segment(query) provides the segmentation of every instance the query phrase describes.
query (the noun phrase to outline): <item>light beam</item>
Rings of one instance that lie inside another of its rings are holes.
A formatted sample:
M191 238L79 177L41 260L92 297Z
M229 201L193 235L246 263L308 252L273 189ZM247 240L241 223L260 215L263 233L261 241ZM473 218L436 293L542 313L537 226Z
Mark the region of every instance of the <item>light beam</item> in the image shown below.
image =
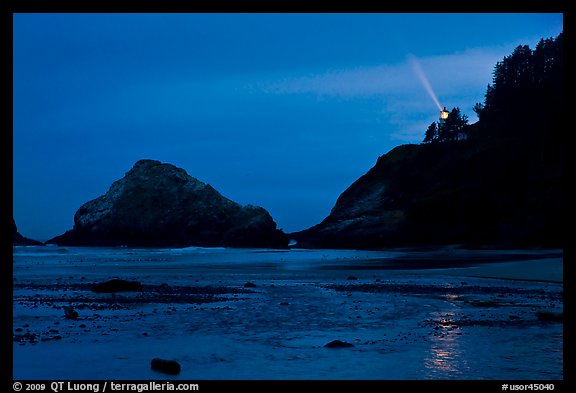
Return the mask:
M420 64L415 56L410 55L408 60L414 72L420 80L424 88L428 94L432 99L440 111L442 111L442 107L439 102L433 89Z

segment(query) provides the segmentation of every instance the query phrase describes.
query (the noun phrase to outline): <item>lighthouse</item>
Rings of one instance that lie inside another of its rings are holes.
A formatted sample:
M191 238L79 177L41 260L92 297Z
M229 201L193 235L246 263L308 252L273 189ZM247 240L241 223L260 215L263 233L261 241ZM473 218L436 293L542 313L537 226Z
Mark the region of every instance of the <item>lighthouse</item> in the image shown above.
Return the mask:
M449 114L449 113L445 106L440 112L440 123L444 123L446 119L447 119Z

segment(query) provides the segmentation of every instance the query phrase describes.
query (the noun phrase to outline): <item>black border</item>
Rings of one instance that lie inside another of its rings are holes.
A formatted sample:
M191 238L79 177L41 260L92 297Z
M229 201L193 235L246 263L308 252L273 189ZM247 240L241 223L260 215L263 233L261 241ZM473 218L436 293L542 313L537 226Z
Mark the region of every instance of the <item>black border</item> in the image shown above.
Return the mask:
M563 356L564 364L564 380L569 386L576 387L576 379L574 373L568 370L576 370L575 356L576 354L574 322L574 307L576 303L576 298L574 278L576 274L575 264L576 260L576 255L575 251L576 241L572 227L575 218L573 201L576 201L573 183L576 178L573 148L569 143L565 143L563 152L564 162L564 185L566 214L564 224L564 237L563 242L564 246L563 271L564 281L563 285L564 309L564 352ZM572 7L566 7L564 11L564 78L565 82L564 99L565 106L564 133L567 137L570 133L569 129L574 128L574 120L570 119L571 109L576 107L576 97L573 93L576 89L576 76L574 72L576 65L575 55L576 47L576 4L572 3Z
M13 42L12 37L13 27L12 14L3 1L0 5L0 56L5 64L1 69L0 78L0 122L0 150L0 164L2 191L0 195L0 222L2 226L0 245L0 264L2 281L0 285L2 289L1 300L1 308L4 318L10 318L10 323L0 323L2 345L2 359L6 359L6 366L12 376L12 356L3 353L8 348L12 349L12 325L13 317L12 294L12 284L13 270L11 246L13 211L13 138L12 126L13 114L13 83L12 72L13 68L12 57Z
M121 13L134 12L139 13L162 12L166 13L173 12L183 13L190 12L276 13L280 12L284 13L288 12L331 13L395 12L418 13L452 12L483 13L499 12L504 13L521 13L564 12L570 0L507 0L497 1L489 0L481 1L445 0L384 0L358 0L351 2L326 2L306 0L247 1L215 0L93 0L7 0L6 3L11 12L65 13L86 12L116 12Z
M68 0L6 0L0 2L0 56L3 64L1 76L0 117L2 124L0 134L2 194L0 198L0 221L4 229L2 239L0 261L2 268L2 306L3 316L12 318L12 255L7 234L12 233L13 203L13 104L12 100L13 82L13 40L13 13L169 13L206 12L259 13L345 13L383 12L392 13L456 13L544 13L551 12L564 14L565 57L565 70L576 70L573 54L576 49L574 34L575 11L571 0L505 0L495 1L439 0L375 1L357 0L353 2L332 2L328 8L325 2L294 0L260 2L205 0ZM405 389L459 391L471 387L489 391L502 391L502 384L553 383L556 391L565 391L574 384L574 342L574 325L572 319L575 296L573 286L576 236L570 234L573 224L571 202L576 201L569 182L565 181L565 191L567 211L566 220L567 233L564 242L564 275L564 305L566 317L564 324L564 379L560 381L436 381L432 380L352 381L301 381L297 380L277 381L188 381L199 384L201 391L215 391L243 389L269 391L279 386L286 388L373 390L384 387ZM2 347L5 352L9 347L9 353L3 354L2 380L7 379L12 390L13 363L12 358L12 323L1 323L1 339L6 340ZM566 72L566 114L572 114L570 108L576 108L574 89L575 75ZM565 144L565 179L576 180L571 146L568 139Z

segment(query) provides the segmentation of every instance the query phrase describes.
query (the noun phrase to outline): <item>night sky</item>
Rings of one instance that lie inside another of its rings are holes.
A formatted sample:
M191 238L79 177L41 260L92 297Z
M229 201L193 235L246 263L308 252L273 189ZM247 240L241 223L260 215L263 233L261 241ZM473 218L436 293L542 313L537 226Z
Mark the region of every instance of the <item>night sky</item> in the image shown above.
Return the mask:
M14 14L14 127L13 131L14 217L22 235L44 241L73 227L73 214L82 204L105 193L139 159L150 158L182 167L192 176L207 183L235 202L262 206L269 211L281 229L290 232L308 228L326 218L340 193L375 164L377 158L399 144L420 143L429 124L438 118L438 107L423 85L421 70L442 107L460 107L471 123L477 120L471 107L482 100L495 63L522 43L534 48L540 38L555 37L562 29L562 14L518 14Z

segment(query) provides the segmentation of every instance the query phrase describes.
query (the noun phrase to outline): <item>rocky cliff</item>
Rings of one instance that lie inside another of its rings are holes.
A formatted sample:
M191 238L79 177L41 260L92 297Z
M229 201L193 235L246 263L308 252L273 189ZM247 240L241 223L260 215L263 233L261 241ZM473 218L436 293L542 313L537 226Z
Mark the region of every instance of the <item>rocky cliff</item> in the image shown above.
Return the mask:
M300 247L323 248L378 248L396 246L459 244L513 247L520 246L562 246L564 225L563 152L562 143L550 133L527 135L525 139L514 137L485 138L486 132L478 125L472 127L470 140L426 145L405 145L397 147L379 158L376 165L341 194L331 212L320 224L302 232L291 234Z
M426 135L427 144L399 146L379 158L375 166L343 192L328 217L319 224L307 230L290 235L304 247L380 248L389 246L463 243L468 244L510 247L527 246L564 246L565 212L563 165L564 150L569 146L565 123L563 53L563 32L555 38L542 39L533 51L526 46L519 46L509 55L495 65L492 84L488 85L483 104L478 103L473 107L480 120L473 125L465 126L462 118L447 119L443 125L463 123L459 131L468 139L456 140Z
M172 165L153 160L140 160L127 172L123 178L113 183L106 194L82 205L75 214L73 229L48 241L59 245L112 246L120 245L154 247L215 246L238 247L264 247L279 248L287 246L287 239L284 233L276 228L276 224L268 212L263 208L249 205L243 206L223 196L211 186L188 175L185 170Z

